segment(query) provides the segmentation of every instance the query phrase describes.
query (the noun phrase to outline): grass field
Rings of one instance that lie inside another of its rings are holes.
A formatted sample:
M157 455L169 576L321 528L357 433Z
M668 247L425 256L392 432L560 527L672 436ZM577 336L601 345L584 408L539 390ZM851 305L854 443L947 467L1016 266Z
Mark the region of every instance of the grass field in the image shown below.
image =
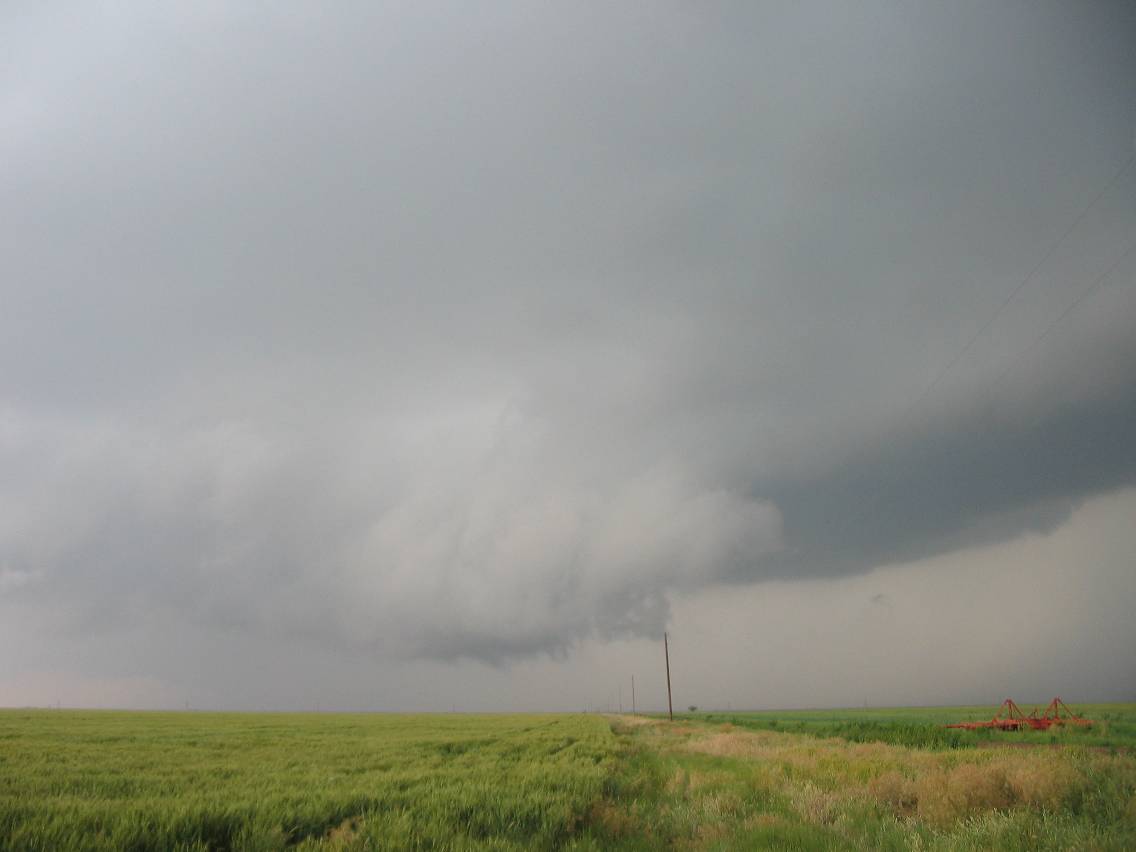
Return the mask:
M747 729L781 731L823 737L839 737L858 742L883 742L931 749L981 747L1010 744L1089 746L1108 749L1136 749L1136 704L1084 704L1073 707L1078 714L1095 722L1091 728L1068 726L1042 731L1027 730L1011 732L983 729L972 731L942 727L950 723L989 720L998 709L994 706L773 711L735 713L716 711L678 715L683 718L730 723ZM1021 709L1028 714L1035 705L1025 704Z
M483 841L499 848L554 847L570 840L591 805L600 798L615 755L610 727L599 717L537 716L211 714L40 711L0 713L0 845L18 849L102 848L109 849L272 849L371 842L385 848L441 848L456 842Z
M570 715L530 716L146 713L0 710L0 848L9 849L564 849L738 848L1125 849L1136 847L1136 756L1112 746L972 749L922 748L880 741L858 742L823 735L822 726L866 722L933 727L939 711L830 711L826 714L737 714L740 724L701 715L671 724L659 719ZM1136 711L1132 705L1108 705L1093 712L1117 714L1111 736L1120 737ZM808 735L782 729L799 721L816 724Z

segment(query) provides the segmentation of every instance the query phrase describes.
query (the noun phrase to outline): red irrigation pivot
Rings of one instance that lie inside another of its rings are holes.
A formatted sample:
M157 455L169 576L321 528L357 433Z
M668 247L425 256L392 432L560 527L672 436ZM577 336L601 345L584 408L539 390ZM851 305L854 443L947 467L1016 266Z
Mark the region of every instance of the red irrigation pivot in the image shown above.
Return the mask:
M1078 716L1059 698L1054 698L1040 717L1036 708L1027 717L1012 699L1006 698L993 718L988 721L949 724L943 727L973 730L979 729L1018 730L1026 728L1038 730L1045 730L1055 725L1072 724L1083 726L1091 726L1093 721Z

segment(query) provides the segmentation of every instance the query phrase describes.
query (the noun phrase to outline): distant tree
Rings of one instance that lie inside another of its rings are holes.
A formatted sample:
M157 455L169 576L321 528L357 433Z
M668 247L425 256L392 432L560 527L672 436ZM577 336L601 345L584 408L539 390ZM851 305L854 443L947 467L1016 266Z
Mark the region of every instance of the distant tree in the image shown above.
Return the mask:
M697 709L698 709L696 705L689 705L688 710L692 713L697 711Z

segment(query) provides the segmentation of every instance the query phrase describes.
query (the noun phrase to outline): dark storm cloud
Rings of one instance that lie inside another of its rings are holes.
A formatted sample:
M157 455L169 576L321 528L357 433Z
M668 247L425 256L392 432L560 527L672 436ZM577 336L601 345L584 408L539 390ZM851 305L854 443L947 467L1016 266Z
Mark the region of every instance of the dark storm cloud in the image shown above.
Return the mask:
M503 660L568 650L581 640L659 635L675 596L729 582L842 575L1054 527L1084 498L1136 482L1132 256L1035 351L1038 336L1136 234L1136 174L1120 177L1018 297L924 401L922 393L1133 151L1136 11L1126 3L795 7L573 6L410 7L277 5L251 13L202 3L173 12L128 5L76 11L41 3L7 10L0 104L0 244L5 262L0 319L0 588L5 606L49 608L82 637L166 619L211 629L415 658Z
M887 563L906 561L975 544L1000 541L1023 532L1053 530L1086 497L1131 485L1136 479L1136 387L1119 387L1116 395L1090 404L1062 406L1039 417L1001 421L992 415L977 418L948 432L924 434L907 443L875 449L870 456L853 459L817 478L767 485L759 491L778 505L783 513L786 551L765 564L784 576L839 573ZM1136 356L1131 355L1122 363L1136 376Z

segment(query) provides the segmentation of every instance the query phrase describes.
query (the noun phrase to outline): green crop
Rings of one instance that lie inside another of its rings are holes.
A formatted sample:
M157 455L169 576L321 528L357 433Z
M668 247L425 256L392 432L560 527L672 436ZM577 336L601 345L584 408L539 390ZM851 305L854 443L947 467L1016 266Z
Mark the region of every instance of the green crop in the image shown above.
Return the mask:
M411 715L146 713L0 710L0 850L623 849L849 849L1136 849L1136 758L1124 743L1134 714L1132 704L1082 708L1111 727L1093 734L1058 733L1072 744L1005 738L974 748L952 748L936 739L939 723L982 711L952 708L747 714L700 714L671 723L656 718L583 715Z

